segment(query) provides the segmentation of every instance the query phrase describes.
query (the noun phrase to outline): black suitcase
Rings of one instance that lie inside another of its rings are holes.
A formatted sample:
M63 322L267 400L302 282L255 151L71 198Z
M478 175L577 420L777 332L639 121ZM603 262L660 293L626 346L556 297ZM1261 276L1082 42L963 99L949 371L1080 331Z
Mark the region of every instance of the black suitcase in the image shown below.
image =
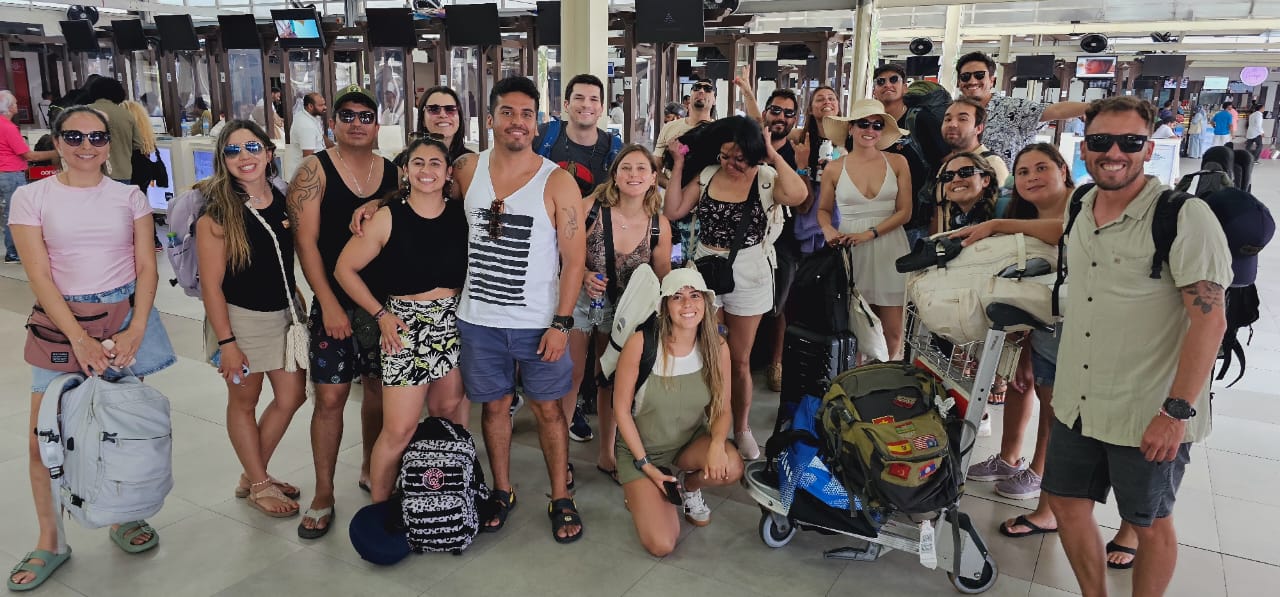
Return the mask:
M856 340L852 334L831 335L817 332L799 325L788 325L785 335L782 368L782 388L780 402L791 408L780 408L780 413L792 411L805 395L823 396L829 387L830 380L840 373L853 368L856 363ZM780 416L778 423L784 423L785 416Z

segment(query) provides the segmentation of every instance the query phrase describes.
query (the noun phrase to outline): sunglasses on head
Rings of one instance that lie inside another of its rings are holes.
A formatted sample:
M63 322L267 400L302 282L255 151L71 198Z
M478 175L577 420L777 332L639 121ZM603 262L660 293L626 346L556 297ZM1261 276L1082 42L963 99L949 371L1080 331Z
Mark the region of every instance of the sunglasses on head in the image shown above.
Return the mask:
M796 116L797 112L795 109L785 109L779 106L774 105L767 107L766 111L770 114L775 115L784 115L788 118L792 118Z
M938 178L941 182L946 183L950 182L956 178L968 179L976 174L982 173L974 166L965 166L954 170L945 170L939 174Z
M338 121L345 123L353 123L358 116L362 124L374 124L376 117L375 112L367 111L356 112L349 109L342 109L337 112Z
M224 157L233 157L239 155L242 151L246 151L250 154L255 155L260 155L265 148L263 144L257 141L249 141L242 145L230 144L224 146L222 152Z
M876 86L883 86L887 84L895 84L899 83L902 79L897 75L893 75L888 77L880 77L875 79Z
M458 105L443 105L429 104L425 106L428 113L434 115L443 112L450 115L458 114Z
M106 131L99 131L85 132L74 130L64 130L60 134L63 141L69 145L76 146L81 145L84 139L88 138L90 145L97 147L102 147L108 144L110 140L110 134Z
M882 121L874 121L867 119L859 119L852 122L852 124L861 129L870 129L878 131L882 131L885 127L885 123Z
M1135 153L1141 151L1145 146L1149 136L1130 134L1119 135L1103 134L1087 134L1085 138L1085 143L1089 151L1101 153L1109 151L1114 144L1118 144L1121 151L1125 153Z
M715 87L710 84L704 83L695 83L691 89L695 92L700 91L713 92Z
M430 139L440 141L444 141L444 135L439 133L418 131L420 132L416 132L410 133L410 139Z
M976 79L978 81L983 81L987 75L987 71L983 70L984 71L965 72L958 75L959 80L962 82L968 82L972 79Z

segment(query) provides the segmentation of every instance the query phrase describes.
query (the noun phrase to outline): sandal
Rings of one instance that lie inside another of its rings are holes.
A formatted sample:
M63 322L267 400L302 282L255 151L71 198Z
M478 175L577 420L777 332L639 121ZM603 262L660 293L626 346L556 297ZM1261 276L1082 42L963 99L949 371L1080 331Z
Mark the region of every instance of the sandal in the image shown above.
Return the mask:
M488 511L492 514L485 519L485 523L481 527L481 532L497 532L503 528L511 511L517 504L516 496L514 490L506 491L495 489L490 492ZM496 525L488 524L497 521Z
M576 508L575 502L571 498L551 499L548 510L548 514L551 521L553 539L558 543L565 544L574 542L581 538L586 529L582 525L582 520ZM567 526L579 526L578 534L562 537L558 533Z
M316 509L308 508L297 528L297 533L300 538L307 539L318 539L326 535L329 531L333 524L335 516L335 510L334 505L326 508ZM305 521L309 519L319 523L322 519L328 517L329 520L324 527L308 528L304 525Z
M55 554L46 550L35 550L27 553L21 561L11 569L7 586L10 591L19 592L32 590L42 585L64 563L71 557L71 549L68 545L66 554ZM23 571L35 573L35 577L30 582L19 584L12 580L14 575ZM32 563L33 559L43 560L43 564Z
M297 515L299 511L299 505L287 496L279 486L273 483L270 479L250 486L266 485L264 489L252 493L246 498L249 504L267 516L275 518L287 518ZM273 510L261 502L266 499L273 499L290 507L284 511Z
M574 490L576 478L574 465L570 462L567 466L566 488L571 491Z
M1122 553L1134 556L1130 561L1122 564L1112 562L1108 559L1107 564L1108 568L1120 570L1124 570L1132 568L1136 560L1137 549L1123 546L1111 541L1106 544L1105 549L1108 557L1114 553Z
M1007 382L1003 379L997 378L992 387L989 395L988 404L990 406L999 406L1005 404L1005 399L1007 388Z
M282 494L292 500L297 500L301 495L300 489L286 482L279 481L273 477L269 477L276 486L280 488ZM238 485L233 493L236 498L245 499L249 497L251 490L250 486ZM241 482L247 482L248 478L242 473L241 478Z
M1024 515L1018 515L1011 524L1002 523L999 528L1000 533L1007 537L1014 538L1018 538L1040 534L1056 533L1059 529L1055 528L1049 529L1043 528L1030 522ZM1009 529L1014 526L1024 526L1031 530L1024 532L1014 532Z
M124 551L131 554L141 553L158 546L158 534L155 529L143 520L124 523L110 531L110 537L114 543ZM140 544L134 544L132 540L143 534L150 535L148 539Z
M621 485L618 475L618 471L616 468L612 469L607 469L597 464L596 468L599 472L607 476L617 485Z

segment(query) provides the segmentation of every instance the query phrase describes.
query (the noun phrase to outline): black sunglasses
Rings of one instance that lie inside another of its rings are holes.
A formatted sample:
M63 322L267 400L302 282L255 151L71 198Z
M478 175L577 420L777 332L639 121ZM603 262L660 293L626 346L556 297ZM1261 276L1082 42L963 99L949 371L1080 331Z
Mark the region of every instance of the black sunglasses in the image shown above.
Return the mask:
M1100 153L1109 151L1114 144L1118 144L1121 151L1125 153L1135 153L1141 151L1145 146L1148 140L1148 136L1131 134L1118 135L1104 134L1087 134L1085 138L1085 144L1089 151Z
M967 179L977 174L982 173L974 166L965 166L955 170L945 170L938 174L938 181L945 183L950 182L956 178L962 178Z
M859 119L852 122L854 125L861 129L870 129L878 131L882 131L885 127L885 123L882 121L874 121L867 119Z
M224 157L234 157L240 154L242 150L254 155L260 155L265 148L263 144L257 141L250 141L242 145L230 144L224 146L222 152Z
M87 137L91 146L102 147L108 144L111 138L109 132L105 131L99 131L85 132L74 130L65 130L60 133L60 136L65 143L72 146L80 146L85 138Z
M342 109L337 112L338 120L344 123L353 123L358 116L362 124L374 124L376 117L376 113L371 111L364 111L358 112L348 109Z
M895 84L899 83L902 79L897 75L893 75L889 77L880 77L875 79L875 86L883 86L887 84Z
M710 84L704 83L697 83L692 86L692 92L701 91L714 92L714 86Z
M429 104L425 106L426 110L429 114L438 114L442 112L452 115L458 113L458 105L443 105Z
M773 105L768 107L766 111L770 114L775 115L784 115L788 118L792 118L796 116L798 110L792 109L785 109L779 106Z
M979 71L959 73L958 77L961 82L969 82L972 78L982 82L986 77L988 73L985 71Z

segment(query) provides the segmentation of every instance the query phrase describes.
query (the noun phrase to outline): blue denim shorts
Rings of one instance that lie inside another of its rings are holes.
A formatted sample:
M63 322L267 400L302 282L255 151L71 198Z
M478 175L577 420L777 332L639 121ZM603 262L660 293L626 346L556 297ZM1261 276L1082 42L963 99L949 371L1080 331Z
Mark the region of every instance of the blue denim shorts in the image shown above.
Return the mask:
M492 402L513 394L516 384L516 366L518 362L524 396L536 401L558 400L571 390L573 365L568 349L556 362L543 362L537 350L546 329L520 329L494 328L470 324L459 319L457 324L461 337L460 367L467 395L472 403Z
M136 356L136 363L126 371L139 377L150 375L169 367L176 362L176 356L157 310L153 306L147 318L147 328ZM131 282L121 287L95 294L79 295L64 295L64 299L69 302L113 304L125 301L135 292L136 282ZM42 393L55 378L65 373L32 366L33 381L32 386L32 393ZM108 379L122 377L125 371L108 370L103 376ZM127 329L135 313L131 310L125 319L122 329Z
M1053 387L1056 375L1056 362L1062 331L1062 324L1058 322L1053 333L1034 329L1031 333L1032 365L1035 384L1039 386Z

